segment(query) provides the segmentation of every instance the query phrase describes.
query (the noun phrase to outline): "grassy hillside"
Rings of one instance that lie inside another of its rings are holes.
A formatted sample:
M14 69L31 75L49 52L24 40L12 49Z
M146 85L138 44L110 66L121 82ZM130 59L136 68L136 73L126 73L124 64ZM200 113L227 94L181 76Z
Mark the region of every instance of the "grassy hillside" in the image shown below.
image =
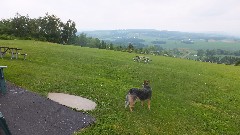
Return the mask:
M11 61L9 53L4 59L0 59L0 65L6 65L9 67L4 70L6 79L29 90L36 92L44 96L49 92L62 92L82 96L91 99L97 103L97 108L93 111L86 112L97 118L96 124L84 130L77 133L88 134L202 134L240 134L240 93L239 89L240 85L239 67L213 64L158 56L150 56L153 61L149 64L139 63L132 62L132 58L137 54L86 48L74 46L66 46L42 42L30 41L8 41L0 40L0 46L5 46L22 48L28 55L27 60L20 59ZM129 88L136 87L141 87L142 81L146 79L150 79L153 93L151 109L149 112L146 105L143 108L138 101L136 104L133 113L130 113L128 108L124 109L124 104L125 96Z

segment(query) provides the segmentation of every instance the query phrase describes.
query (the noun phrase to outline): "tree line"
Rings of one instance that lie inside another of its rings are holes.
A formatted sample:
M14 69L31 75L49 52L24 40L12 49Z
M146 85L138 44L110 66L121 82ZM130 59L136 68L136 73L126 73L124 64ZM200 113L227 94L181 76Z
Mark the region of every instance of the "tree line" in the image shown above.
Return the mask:
M207 56L222 55L227 55L240 56L240 50L232 51L228 50L216 49L211 50L207 49L207 50L206 50L201 49L197 50L197 55L201 57L203 56Z
M240 59L240 50L234 51L218 49L214 49L212 50L206 49L208 50L199 49L198 51L197 49L197 53L198 59L196 60L202 61L214 63L230 65L235 64L235 65L239 65Z
M45 41L56 43L70 44L74 42L76 35L77 29L75 28L76 26L75 22L69 19L66 23L62 22L61 19L54 15L49 15L47 12L44 17L34 18L29 18L29 16L23 16L18 13L17 13L14 18L6 19L2 19L0 22L0 38L3 39L32 39L36 40Z
M77 31L75 22L69 19L66 23L62 22L60 18L59 18L55 15L49 15L47 12L44 17L35 18L31 18L27 15L28 16L23 16L18 13L17 13L14 18L6 19L1 19L0 22L0 39L7 40L19 39L28 40L32 40L45 41L49 42L62 44L67 45L74 45L93 48L106 49L113 50L115 46L111 43L107 43L104 41L97 38L87 37L87 35L83 33L76 35Z

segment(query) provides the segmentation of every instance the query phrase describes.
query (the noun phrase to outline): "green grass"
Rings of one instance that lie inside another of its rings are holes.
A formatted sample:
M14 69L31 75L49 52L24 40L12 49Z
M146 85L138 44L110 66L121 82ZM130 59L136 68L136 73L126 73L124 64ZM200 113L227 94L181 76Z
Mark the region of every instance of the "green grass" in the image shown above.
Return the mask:
M4 70L5 76L7 80L31 91L36 92L44 96L49 92L62 92L82 96L91 99L97 103L97 108L93 111L86 112L97 118L96 123L90 127L76 133L77 134L178 134L195 134L199 135L206 134L240 134L240 90L239 92L240 84L239 67L213 64L174 58L155 56L150 56L153 61L150 64L136 63L131 59L137 54L123 52L119 52L71 46L66 46L43 42L14 40L15 41L8 41L0 40L0 46L5 46L22 48L22 51L28 54L26 61L21 58L17 60L11 60L9 54L4 59L0 59L0 65L6 65L9 67ZM125 96L129 88L136 87L141 87L142 81L149 78L153 91L152 103L150 112L145 105L143 108L138 101L136 104L133 113L130 113L128 108L124 109L124 104Z

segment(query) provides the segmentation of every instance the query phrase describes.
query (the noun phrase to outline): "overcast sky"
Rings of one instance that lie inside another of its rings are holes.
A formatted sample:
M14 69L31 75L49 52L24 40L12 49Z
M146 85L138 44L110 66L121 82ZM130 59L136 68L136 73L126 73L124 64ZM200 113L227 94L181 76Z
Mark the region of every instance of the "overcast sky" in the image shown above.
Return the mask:
M17 12L25 16L28 14L30 18L36 18L45 16L45 13L53 14L60 18L64 23L69 19L73 20L77 25L77 30L89 30L122 29L146 29L169 30L191 32L217 32L237 35L240 36L240 0L1 0L0 9L0 19L13 18Z

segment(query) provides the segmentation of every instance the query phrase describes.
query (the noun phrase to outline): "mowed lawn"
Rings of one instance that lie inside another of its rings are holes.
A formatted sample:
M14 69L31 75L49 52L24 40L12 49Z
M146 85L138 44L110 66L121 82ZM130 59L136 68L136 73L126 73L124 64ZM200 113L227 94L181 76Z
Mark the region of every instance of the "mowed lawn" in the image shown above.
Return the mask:
M45 97L48 92L61 92L85 97L97 102L97 108L93 111L86 112L93 116L97 119L96 123L85 129L75 134L174 134L197 134L201 135L206 134L240 134L240 67L214 64L160 56L148 56L153 60L148 64L133 62L132 58L138 55L133 53L121 52L55 44L45 42L14 40L10 41L0 40L0 46L5 46L23 48L22 52L28 53L27 60L19 59L10 60L10 54L0 60L0 65L5 65L9 67L4 70L5 76L7 80L26 89L40 94ZM143 108L138 101L132 113L124 107L125 96L129 88L136 87L141 87L143 80L150 80L153 91L151 110L147 110L147 103Z

